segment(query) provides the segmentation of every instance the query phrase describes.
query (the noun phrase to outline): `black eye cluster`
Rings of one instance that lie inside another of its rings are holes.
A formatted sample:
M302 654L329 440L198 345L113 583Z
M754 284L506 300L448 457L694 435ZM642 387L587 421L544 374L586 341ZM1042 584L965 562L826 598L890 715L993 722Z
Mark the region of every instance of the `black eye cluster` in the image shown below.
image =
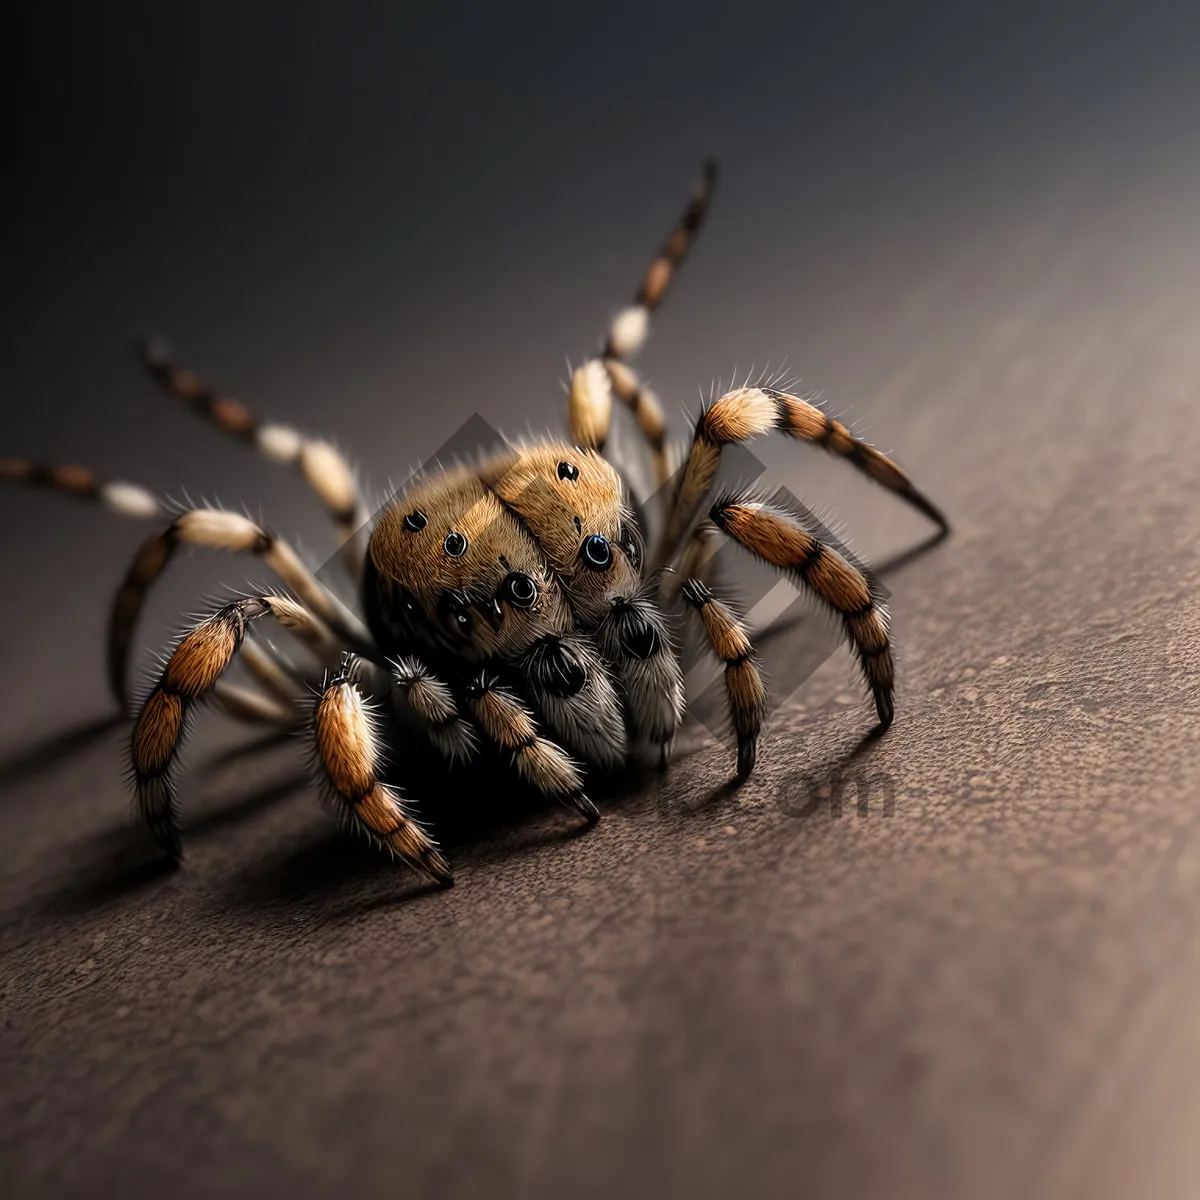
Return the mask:
M467 551L469 544L468 540L461 532L451 531L446 537L443 543L443 547L446 554L454 558L460 557ZM419 532L426 528L428 521L426 514L419 510L414 510L403 518L403 526L406 531L414 533Z
M607 538L599 534L594 534L584 539L580 549L580 557L582 564L593 570L600 571L607 570L613 563L613 549ZM641 545L637 538L623 527L619 535L618 544L635 568L640 567L642 550Z

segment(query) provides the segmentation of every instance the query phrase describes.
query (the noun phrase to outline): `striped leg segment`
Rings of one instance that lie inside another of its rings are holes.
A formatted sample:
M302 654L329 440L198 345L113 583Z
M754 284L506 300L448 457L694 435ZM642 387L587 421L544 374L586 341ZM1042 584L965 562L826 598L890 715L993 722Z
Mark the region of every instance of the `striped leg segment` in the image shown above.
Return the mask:
M643 345L648 332L649 316L662 302L677 272L691 248L706 216L719 176L719 166L715 159L704 163L702 174L681 217L649 266L637 291L633 305L620 311L611 324L603 351L603 358L627 359L636 355Z
M351 675L349 661L327 686L316 705L313 727L316 757L332 800L378 847L396 855L443 886L451 886L454 880L448 864L421 826L407 812L398 791L380 780L378 740L371 712Z
M802 528L792 515L763 501L746 496L733 496L719 500L710 511L712 521L735 541L766 562L785 571L837 613L856 652L875 701L881 728L886 729L893 720L894 667L890 648L888 615L873 579L832 547Z
M498 687L496 681L485 672L477 677L467 693L467 702L476 725L494 744L511 753L513 765L519 776L538 790L580 813L590 824L599 819L599 813L595 806L583 793L582 779L578 767L558 745L542 737L530 712L513 694Z
M850 434L847 428L804 399L769 388L748 387L726 393L703 413L697 424L692 445L677 487L674 504L668 522L664 547L668 554L676 545L708 495L718 468L722 447L775 429L797 440L819 445L849 462L880 485L896 493L936 523L942 531L948 531L949 524L943 513L911 483L906 474L890 459Z
M0 464L0 476L29 486L47 489L97 503L119 515L134 518L152 518L166 515L166 509L152 493L139 485L123 480L101 480L87 468L76 466L52 466L21 459L1 459Z
M757 753L757 743L766 709L766 685L744 624L726 604L716 599L706 585L698 579L688 578L681 589L682 598L700 615L708 643L716 657L724 663L726 692L730 716L737 739L737 774L739 779L746 779L754 769Z
M113 600L108 631L108 653L110 685L123 704L127 695L128 661L133 632L150 587L161 574L180 544L252 555L260 559L326 624L352 645L362 645L369 637L359 623L307 568L287 542L242 515L215 509L193 509L180 514L166 528L143 542Z
M247 625L268 614L313 642L324 641L331 635L299 604L287 597L264 595L241 599L222 606L215 614L199 622L176 646L143 706L131 736L131 761L136 800L140 814L164 850L177 860L181 856L176 799L171 774L193 705L211 691L242 645ZM241 690L226 689L225 696L236 704Z
M410 657L391 664L393 684L406 703L407 709L425 730L433 746L452 763L471 759L478 749L478 736L472 725L460 713L449 686L437 678L416 658Z
M568 399L568 425L574 443L582 448L603 449L611 426L613 396L631 410L652 456L655 487L661 487L670 476L665 443L665 420L660 402L652 391L643 385L625 361L638 353L648 335L650 314L663 301L676 272L686 257L705 218L718 175L718 163L709 160L681 218L649 266L631 306L620 311L613 319L600 355L574 371Z
M342 540L343 550L355 580L360 577L364 550L361 533L370 516L362 500L354 473L344 455L329 441L310 438L284 424L259 422L241 402L210 389L191 371L175 363L169 345L158 339L149 339L138 344L139 357L155 381L168 393L186 402L193 410L226 432L256 447L265 458L295 465L331 515Z

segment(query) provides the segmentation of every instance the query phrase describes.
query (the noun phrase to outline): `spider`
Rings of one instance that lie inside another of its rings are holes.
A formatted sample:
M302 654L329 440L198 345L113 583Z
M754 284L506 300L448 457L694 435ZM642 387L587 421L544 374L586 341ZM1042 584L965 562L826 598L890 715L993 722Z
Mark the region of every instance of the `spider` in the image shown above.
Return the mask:
M722 534L817 597L841 622L871 691L881 732L892 723L894 678L888 615L873 575L789 509L744 488L712 497L723 448L773 430L826 449L909 502L947 532L947 520L896 465L807 400L765 384L736 387L703 409L685 455L668 447L663 409L629 364L704 221L718 175L710 161L678 222L648 267L632 305L616 313L599 354L573 372L567 394L569 440L537 439L419 476L371 517L348 461L333 444L254 417L241 403L209 389L156 339L139 345L143 365L163 388L270 460L295 464L334 519L358 591L359 613L346 606L277 533L238 513L212 508L171 508L134 483L100 480L83 468L38 466L19 459L0 463L4 476L95 500L125 516L160 520L159 528L140 546L113 602L107 639L110 686L125 707L131 637L148 590L181 544L256 556L288 590L239 596L218 607L178 639L140 706L130 744L133 790L141 817L169 857L182 855L173 771L190 713L209 698L236 717L305 731L318 779L332 808L376 844L443 886L453 882L450 866L381 762L402 736L418 733L452 764L497 751L526 783L594 823L600 814L584 792L585 768L618 769L639 744L657 747L663 767L686 708L684 680L670 611L690 612L723 673L741 780L754 768L767 695L764 676L741 616L713 583L712 552ZM604 453L618 402L631 411L648 455L662 512L653 539L649 515L633 508L624 460ZM325 668L319 686L305 688L305 672L247 629L267 616L287 629ZM258 686L246 688L220 678L238 654Z

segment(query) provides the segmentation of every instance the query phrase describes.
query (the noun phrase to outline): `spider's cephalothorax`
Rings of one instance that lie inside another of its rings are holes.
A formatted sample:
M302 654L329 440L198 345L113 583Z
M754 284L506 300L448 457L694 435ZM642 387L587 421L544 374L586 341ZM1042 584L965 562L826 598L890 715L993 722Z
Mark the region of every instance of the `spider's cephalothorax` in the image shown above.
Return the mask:
M361 619L318 580L284 540L246 517L217 509L170 510L137 484L100 481L81 468L44 468L19 460L0 461L0 474L99 501L124 515L161 519L162 525L140 548L114 600L109 628L109 679L124 704L131 635L148 589L180 543L252 554L274 571L291 592L234 599L194 626L176 645L141 706L130 746L138 809L168 854L181 854L172 772L192 705L211 697L238 718L310 730L315 766L332 806L377 843L444 884L452 880L447 862L407 810L398 779L384 779L382 738L418 734L450 761L470 760L485 743L507 757L524 781L594 821L599 813L583 791L587 768L619 769L639 745L655 745L664 764L685 710L684 677L667 609L678 602L697 616L704 639L723 667L740 779L753 771L767 691L746 629L712 579L713 542L722 534L808 589L840 619L863 668L883 730L893 718L893 667L886 611L870 574L807 526L802 516L744 491L711 499L723 446L773 430L826 448L913 504L946 531L946 520L896 465L805 399L763 385L728 391L705 410L674 473L660 405L628 365L704 218L717 170L709 165L684 214L646 273L633 305L617 314L600 354L573 373L568 402L569 441L540 440L423 477L370 517L351 469L337 448L282 425L259 423L240 403L212 392L156 342L141 346L144 362L162 386L269 458L296 464L341 529L345 562L358 583ZM631 409L646 445L659 511L634 513L622 461L604 457L615 400ZM306 671L246 631L265 615L284 626L326 671L313 702ZM238 653L257 686L239 687L219 678ZM385 727L373 715L385 701L399 719Z

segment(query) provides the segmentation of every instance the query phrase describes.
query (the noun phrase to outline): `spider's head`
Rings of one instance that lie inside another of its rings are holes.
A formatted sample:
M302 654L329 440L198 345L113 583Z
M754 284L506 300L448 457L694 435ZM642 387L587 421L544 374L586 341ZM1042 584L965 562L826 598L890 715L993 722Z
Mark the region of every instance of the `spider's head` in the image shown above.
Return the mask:
M547 634L564 632L570 625L570 611L558 583L533 539L473 473L458 469L422 482L392 504L380 518L369 544L365 603L376 638L389 653L442 650L471 661L502 660L518 655Z
M624 499L619 475L600 454L559 443L542 443L518 449L487 482L538 541L555 572L561 577L578 620L585 625L597 625L608 613L615 598L634 595L640 587L643 547L637 524Z

